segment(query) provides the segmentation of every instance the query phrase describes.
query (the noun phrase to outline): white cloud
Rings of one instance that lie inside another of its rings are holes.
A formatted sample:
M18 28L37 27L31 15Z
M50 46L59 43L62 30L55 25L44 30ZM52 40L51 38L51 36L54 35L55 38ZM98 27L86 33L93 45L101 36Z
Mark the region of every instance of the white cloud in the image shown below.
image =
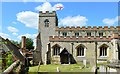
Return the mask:
M12 24L17 24L17 22L13 21Z
M9 35L4 33L0 33L0 36L6 39L6 38L10 39L10 36Z
M52 5L48 2L46 2L41 5L35 8L35 10L42 11L51 11L52 7Z
M78 15L79 16L69 16L62 19L60 19L59 25L62 26L82 26L86 25L86 23L88 20L86 17Z
M10 26L6 28L11 32L14 33L19 32L17 31L19 30L14 27Z
M31 34L27 33L27 34L20 35L17 37L20 41L22 36L26 36L26 38L32 38L33 39L33 43L35 44L32 45L36 46L36 38L38 34Z
M25 37L30 38L35 39L37 36L37 34L31 34L28 33L20 35L16 38L21 39L22 36L27 36Z
M38 27L38 18L39 14L31 11L21 11L23 12L19 12L16 16L17 16L17 21L21 22L21 23L25 24L26 27L37 29ZM52 5L48 2L46 2L41 5L35 8L37 10L44 11L42 12L47 11L59 10L59 8L56 8L60 6L63 7L63 5L59 3L60 4L55 4L52 8Z
M21 22L21 23L25 24L26 27L28 27L32 28L37 29L38 25L38 13L37 13L30 11L24 11L17 14L17 21Z
M103 23L108 25L110 26L114 25L117 21L118 23L118 18L119 18L120 18L120 15L119 17L118 16L114 18L107 18L103 19L102 23L103 21Z
M22 36L26 36L27 38L31 38L31 35L27 33L27 34L20 35L16 38L21 39Z
M60 3L56 4L53 6L48 2L46 2L41 5L36 7L35 10L46 12L44 11L55 11L60 10L59 6L60 7L63 7L61 9L63 9L64 8L63 4Z
M18 36L18 34L16 33L12 33L14 36Z

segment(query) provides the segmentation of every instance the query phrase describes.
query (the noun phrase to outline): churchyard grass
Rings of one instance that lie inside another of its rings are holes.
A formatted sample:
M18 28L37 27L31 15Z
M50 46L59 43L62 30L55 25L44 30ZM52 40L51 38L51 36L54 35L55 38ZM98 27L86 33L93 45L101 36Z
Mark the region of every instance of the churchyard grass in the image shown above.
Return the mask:
M1 70L2 66L2 60L0 58L0 73L2 72L2 68Z
M87 65L87 67L83 67L85 66L81 64L64 64L60 65L51 64L47 65L40 65L39 72L57 72L57 67L59 67L61 73L62 72L91 72L91 68L90 65ZM34 67L29 67L29 72L38 72L38 66L32 66Z

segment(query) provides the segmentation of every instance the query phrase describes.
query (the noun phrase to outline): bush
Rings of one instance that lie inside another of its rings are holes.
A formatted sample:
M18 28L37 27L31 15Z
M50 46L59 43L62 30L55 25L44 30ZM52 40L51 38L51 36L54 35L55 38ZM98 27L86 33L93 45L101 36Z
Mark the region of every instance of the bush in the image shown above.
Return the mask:
M10 52L6 53L8 54L6 60L6 66L7 68L13 63L13 59L11 58L13 58L11 53Z

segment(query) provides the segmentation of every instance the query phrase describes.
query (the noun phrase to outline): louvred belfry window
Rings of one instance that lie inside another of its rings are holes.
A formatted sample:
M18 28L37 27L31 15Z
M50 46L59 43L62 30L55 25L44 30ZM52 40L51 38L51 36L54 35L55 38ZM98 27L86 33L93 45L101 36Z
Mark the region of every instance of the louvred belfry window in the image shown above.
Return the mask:
M45 27L49 27L49 20L47 19L43 22L45 23Z

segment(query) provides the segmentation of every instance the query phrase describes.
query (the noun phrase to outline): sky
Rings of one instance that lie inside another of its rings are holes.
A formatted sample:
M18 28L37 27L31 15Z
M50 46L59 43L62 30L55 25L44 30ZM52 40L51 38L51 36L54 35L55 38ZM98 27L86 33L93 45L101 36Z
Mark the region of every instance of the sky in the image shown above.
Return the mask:
M2 8L1 9L2 13L0 12L2 15L2 23L0 30L2 29L1 33L0 31L0 36L7 38L11 40L20 41L22 36L24 35L33 39L34 42L38 32L37 26L38 28L38 16L39 11L41 11L45 12L46 10L49 11L56 11L58 17L59 27L64 26L64 27L69 26L105 26L118 26L118 15L119 17L118 10L118 4L117 0L116 1L116 2L80 2L46 2L48 1L42 2L27 2L27 0L24 0L24 2L9 2L9 0L8 1L8 2L3 1L0 5L2 4ZM62 9L56 8L60 6L63 7Z

